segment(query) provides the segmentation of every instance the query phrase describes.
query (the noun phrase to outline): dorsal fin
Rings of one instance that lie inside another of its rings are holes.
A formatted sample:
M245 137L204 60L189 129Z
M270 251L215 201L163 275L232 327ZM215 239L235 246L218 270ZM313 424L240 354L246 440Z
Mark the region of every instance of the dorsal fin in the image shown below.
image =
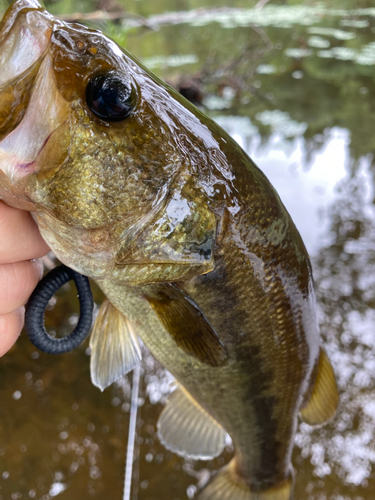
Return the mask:
M181 456L198 459L209 459L219 455L222 451L225 445L226 432L192 397L184 388L180 387L170 395L165 407L162 412L157 423L158 435L160 440L166 448Z
M93 384L103 390L112 383L133 369L136 364L140 362L141 358L141 351L139 346L138 339L128 319L115 307L110 303L108 299L105 299L101 306L94 325L90 340L91 354L90 368L91 374L91 379Z
M174 285L170 284L164 286L152 295L144 295L153 308L166 329L175 341L178 346L188 354L211 366L219 366L223 364L227 358L227 353L224 345L206 317L194 302L190 298Z

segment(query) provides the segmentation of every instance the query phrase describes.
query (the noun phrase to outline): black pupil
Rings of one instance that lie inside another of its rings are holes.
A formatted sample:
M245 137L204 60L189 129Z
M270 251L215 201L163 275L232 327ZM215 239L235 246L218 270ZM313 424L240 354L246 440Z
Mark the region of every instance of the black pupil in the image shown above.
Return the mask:
M91 111L100 118L106 121L120 121L125 119L130 113L132 109L131 90L127 84L122 80L120 75L109 72L110 73L94 76L89 82L86 91L86 101Z

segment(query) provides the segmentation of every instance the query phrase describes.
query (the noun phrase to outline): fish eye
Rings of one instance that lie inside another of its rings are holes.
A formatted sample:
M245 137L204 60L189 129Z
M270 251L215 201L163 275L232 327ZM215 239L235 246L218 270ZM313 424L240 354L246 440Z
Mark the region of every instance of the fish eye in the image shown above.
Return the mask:
M94 114L103 120L111 122L121 121L128 117L132 110L133 106L131 89L129 85L120 74L114 71L110 71L103 74L99 74L90 79L86 89L86 101L89 108Z

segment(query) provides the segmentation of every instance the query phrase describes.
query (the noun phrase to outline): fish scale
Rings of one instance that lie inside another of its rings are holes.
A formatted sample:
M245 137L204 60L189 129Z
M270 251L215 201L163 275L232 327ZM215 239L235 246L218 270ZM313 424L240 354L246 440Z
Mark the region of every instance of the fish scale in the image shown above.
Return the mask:
M288 449L280 455L290 455L293 444L286 436L290 436L294 433L296 411L301 400L301 394L296 393L296 387L299 383L298 371L302 370L293 349L293 337L290 335L286 338L292 346L285 345L283 349L277 351L278 359L270 359L270 354L274 353L273 344L273 336L265 337L262 332L271 330L269 312L264 306L260 312L258 305L264 298L260 289L261 298L256 297L254 283L246 283L246 275L242 274L245 283L239 288L237 282L233 286L234 293L230 294L231 283L224 279L221 288L216 275L235 275L235 268L223 269L218 261L216 271L195 279L191 287L187 282L183 287L206 314L226 346L237 362L241 380L236 379L232 370L227 373L216 373L215 369L195 365L191 372L191 358L186 356L184 360L168 347L164 346L159 333L146 334L142 329L141 337L157 358L180 380L184 380L184 385L198 401L220 422L233 438L236 450L243 456L243 468L258 469L253 464L255 455L260 455L265 442L270 443L273 433L275 443L281 443ZM270 403L270 399L281 392L274 380L279 380L282 391L282 401L274 407L276 428L272 424L272 416L268 426L264 422L264 408ZM239 343L235 333L243 330L251 334L251 355L245 356L243 360L239 359L247 343ZM292 372L295 385L290 384L286 387L282 375L285 364L290 367L288 371ZM105 284L103 289L112 302L123 311L126 306L116 301ZM254 403L254 398L263 398L264 404L263 411L257 413ZM274 458L270 463L282 469L275 476L285 477L285 463L277 464ZM220 308L217 299L218 293L224 303L232 298L231 308ZM256 388L263 386L267 378L272 385L272 390L267 386L258 395ZM247 289L252 289L252 300L243 300L241 296L245 294ZM236 417L235 409L237 397L244 402ZM227 254L236 269L238 260L232 259L237 247ZM134 318L144 318L144 312L139 311L132 314ZM255 359L259 358L260 373L254 369ZM149 324L156 325L156 319L149 319ZM250 270L247 277L252 282L253 276ZM264 474L264 463L260 468L260 474ZM307 365L304 370L305 374L311 370ZM199 389L194 384L195 380L199 380ZM252 371L247 368L251 359ZM267 463L269 458L268 454L263 460ZM236 435L241 436L237 443ZM168 333L162 332L169 339ZM253 448L258 447L258 454ZM238 390L244 394L239 396ZM243 262L240 266L243 272ZM198 369L204 372L198 374ZM264 436L259 441L259 435ZM237 294L241 295L236 301Z

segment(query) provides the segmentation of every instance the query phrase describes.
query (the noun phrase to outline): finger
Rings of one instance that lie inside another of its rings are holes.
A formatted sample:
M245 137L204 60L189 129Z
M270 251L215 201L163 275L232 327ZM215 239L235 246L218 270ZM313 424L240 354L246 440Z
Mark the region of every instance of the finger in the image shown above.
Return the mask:
M16 341L20 334L23 327L24 321L24 308L22 307L17 310L10 313L4 315L0 315L0 357L4 355L13 345Z
M0 265L0 314L6 314L17 309L26 303L28 299L41 277L43 272L43 268L40 260L33 261L25 261L12 264L6 264Z
M33 220L29 212L16 209L8 206L0 200L0 264L12 263L41 257L48 253L49 248L41 236L36 224Z

